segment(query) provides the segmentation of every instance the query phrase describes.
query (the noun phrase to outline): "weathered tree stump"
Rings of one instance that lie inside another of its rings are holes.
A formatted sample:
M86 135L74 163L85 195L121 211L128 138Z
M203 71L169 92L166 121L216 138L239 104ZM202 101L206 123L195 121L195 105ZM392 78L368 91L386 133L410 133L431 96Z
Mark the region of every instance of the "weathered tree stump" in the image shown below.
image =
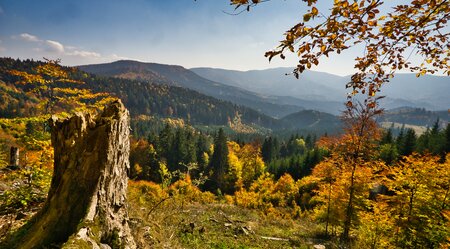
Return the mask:
M65 119L51 118L50 122L54 152L54 172L48 197L43 208L33 219L29 228L22 232L23 236L18 242L19 248L39 248L44 246L55 245L65 248L135 248L136 246L128 225L127 200L126 194L127 184L127 171L129 167L129 114L121 102L117 101L105 108L102 114L97 117L92 117L88 114L77 114L70 118Z

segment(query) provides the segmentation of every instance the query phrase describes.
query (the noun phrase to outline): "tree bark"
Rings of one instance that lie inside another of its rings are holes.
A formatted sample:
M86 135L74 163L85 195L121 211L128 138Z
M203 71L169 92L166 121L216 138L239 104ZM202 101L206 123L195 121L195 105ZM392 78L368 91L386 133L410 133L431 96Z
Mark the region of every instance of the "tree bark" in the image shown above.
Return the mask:
M49 120L51 128L52 142L54 149L54 173L46 202L42 210L35 216L18 244L18 248L37 248L55 245L65 248L136 248L128 223L127 202L126 192L127 188L127 172L129 168L129 113L120 101L116 101L104 109L103 113L94 118L89 114L77 114L70 118L60 119L54 116Z

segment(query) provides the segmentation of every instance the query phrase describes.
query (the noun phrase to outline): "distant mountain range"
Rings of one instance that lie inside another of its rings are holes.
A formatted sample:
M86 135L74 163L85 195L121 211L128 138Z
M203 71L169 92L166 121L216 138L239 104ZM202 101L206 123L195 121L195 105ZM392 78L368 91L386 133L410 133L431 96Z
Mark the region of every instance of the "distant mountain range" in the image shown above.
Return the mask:
M269 94L282 96L286 96L313 101L332 101L342 102L346 95L345 84L351 80L349 76L343 77L326 73L311 71L307 71L300 75L300 80L290 75L285 74L292 72L293 68L278 68L262 70L240 71L209 68L191 68L192 71L205 78L225 84L240 87L247 90L262 94ZM426 75L418 78L413 74L397 74L389 83L383 86L381 94L387 96L381 103L384 108L391 109L407 106L413 107L424 108L431 110L447 110L450 106L450 77ZM328 112L336 114L334 110Z
M148 81L159 84L171 85L191 89L212 97L249 107L267 115L277 118L281 122L279 127L295 129L312 125L319 127L338 127L339 121L337 117L344 108L346 93L345 84L349 81L349 77L342 77L331 74L312 71L307 71L301 75L299 80L289 74L293 68L278 68L262 70L240 71L210 68L193 68L189 70L179 66L123 60L111 63L79 66L81 70L92 73L112 77ZM447 110L450 106L450 77L432 76L425 76L418 78L413 74L397 74L395 78L384 86L382 94L387 96L381 104L386 110L397 109L393 111L387 111L385 115L379 118L380 122L390 122L401 123L402 119L418 125L429 126L440 116L443 121L449 120L445 112L439 113L433 112L417 115L417 108L424 108L430 110ZM402 114L397 113L400 109L409 111ZM313 120L310 124L300 119ZM405 115L412 119L398 118Z
M303 110L311 109L338 115L344 108L346 93L345 85L349 78L326 73L311 71L304 72L298 80L291 75L285 75L291 72L293 68L278 68L262 70L240 71L209 68L193 68L189 70L179 66L123 60L111 63L79 66L81 70L100 75L122 78L144 80L160 84L168 84L188 88L213 97L249 107L272 117L279 118ZM406 106L431 110L447 110L450 106L450 77L436 76L425 76L418 78L413 74L397 74L391 82L385 85L381 94L388 96L380 102L385 109L392 109Z
M334 133L340 130L341 123L337 113L343 106L341 102L336 100L343 91L339 90L339 86L329 83L333 78L338 77L343 85L343 77L307 71L308 81L312 91L308 94L301 95L303 99L290 96L279 96L257 93L241 88L249 85L236 79L222 78L217 80L232 82L228 85L204 78L193 72L227 72L227 70L215 69L195 69L191 71L179 66L175 66L131 61L120 61L112 63L77 67L82 71L75 72L71 77L86 82L82 87L91 89L95 92L108 92L121 98L134 117L145 116L180 118L191 124L200 125L239 126L241 121L244 126L274 130L297 130ZM3 91L0 97L8 104L0 105L0 116L26 116L25 110L32 110L38 101L34 95L26 90L23 85L14 83L14 77L9 77L6 70L15 69L30 71L39 62L14 60L7 58L0 58L0 87ZM402 106L409 106L386 111L384 115L379 117L378 121L388 128L392 123L397 127L406 124L423 127L431 127L438 117L445 126L450 120L449 111L428 111L422 108L412 108L408 100L391 98L387 100ZM250 74L255 81L268 89L273 88L274 93L289 94L287 90L279 89L277 93L275 87L268 83L271 75L281 73L281 69L254 71ZM445 90L446 84L443 77L436 77L438 81L437 85ZM328 97L320 98L321 89L331 91ZM244 81L246 72L233 71ZM314 77L324 82L323 84L314 84ZM429 94L436 90L427 89L422 92ZM394 93L400 90L392 87L388 90ZM418 84L407 76L405 80L411 80L411 85ZM23 102L22 107L10 107L7 105L18 105ZM417 91L404 91L407 96ZM446 98L436 98L441 102L446 103ZM291 78L283 75L281 77L293 82ZM30 100L26 101L21 96L29 96ZM95 74L90 76L83 71ZM436 96L445 96L446 92ZM300 92L299 88L295 91Z
M248 107L208 96L193 90L172 84L154 83L147 80L99 76L76 70L70 71L69 78L86 83L73 85L72 87L89 89L95 92L107 92L121 99L129 110L133 120L139 122L134 124L136 130L146 130L149 124L140 121L150 120L149 117L161 118L183 119L185 123L197 126L226 126L237 132L257 131L300 130L321 133L327 132L331 133L337 130L332 123L328 126L317 126L316 117L309 115L307 111L301 111L290 115L302 120L304 122L293 122L288 118L277 119L266 115ZM24 61L7 58L0 58L0 118L28 117L39 114L40 97L33 92L27 85L20 83L18 77L11 76L8 71L13 69L31 73L41 62L29 60ZM65 106L58 106L61 111ZM163 78L155 74L153 77Z
M279 118L298 111L305 108L299 105L280 103L278 97L274 97L258 94L233 86L231 86L203 78L191 71L179 66L158 64L154 63L145 63L134 61L126 61L124 60L111 63L79 66L79 69L93 74L113 77L146 81L159 84L164 84L182 87L197 91L197 92L223 100L230 101L236 104L247 106L270 116Z

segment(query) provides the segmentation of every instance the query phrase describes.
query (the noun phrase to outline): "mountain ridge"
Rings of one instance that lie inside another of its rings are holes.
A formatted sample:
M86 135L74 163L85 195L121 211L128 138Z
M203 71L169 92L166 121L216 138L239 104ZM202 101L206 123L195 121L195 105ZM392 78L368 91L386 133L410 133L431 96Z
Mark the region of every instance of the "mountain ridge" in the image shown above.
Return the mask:
M206 67L199 68L191 68L191 70L204 77L213 80L218 80L225 84L237 85L247 90L263 94L269 92L281 96L288 96L298 98L314 100L322 100L341 101L345 98L346 94L345 84L350 81L350 76L340 76L327 73L308 70L301 74L299 80L292 76L283 77L285 73L292 72L293 68L289 68L283 67L270 69L242 71L210 68ZM432 110L438 110L447 109L450 105L450 98L447 96L450 91L450 78L446 76L427 75L417 78L415 74L409 73L398 73L392 80L383 86L381 95L388 96L380 102L383 107L387 109L391 109L406 105L419 108L423 107ZM308 91L308 96L304 96L306 91ZM325 88L320 88L322 84Z
M145 80L160 84L166 84L184 87L220 99L249 107L271 116L278 118L303 109L303 107L294 105L285 105L274 103L276 101L270 101L264 96L241 89L205 79L190 71L181 66L175 65L169 65L154 63L144 63L133 61L126 61L124 60L111 63L106 63L81 66L77 66L80 70L99 75L122 78L132 79ZM140 73L139 75L130 77L131 73ZM130 74L123 74L127 72Z

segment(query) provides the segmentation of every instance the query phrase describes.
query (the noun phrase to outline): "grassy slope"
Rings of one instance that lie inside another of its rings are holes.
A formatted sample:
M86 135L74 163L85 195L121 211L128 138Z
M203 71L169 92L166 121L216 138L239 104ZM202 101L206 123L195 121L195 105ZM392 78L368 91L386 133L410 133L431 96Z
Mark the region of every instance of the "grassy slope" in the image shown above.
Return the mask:
M233 205L218 203L209 203L189 202L177 195L160 203L157 201L149 205L132 198L129 198L131 227L139 248L312 248L316 244L321 244L320 240L313 238L320 232L320 228L309 220L301 218L296 219L268 216L256 210L251 210Z

